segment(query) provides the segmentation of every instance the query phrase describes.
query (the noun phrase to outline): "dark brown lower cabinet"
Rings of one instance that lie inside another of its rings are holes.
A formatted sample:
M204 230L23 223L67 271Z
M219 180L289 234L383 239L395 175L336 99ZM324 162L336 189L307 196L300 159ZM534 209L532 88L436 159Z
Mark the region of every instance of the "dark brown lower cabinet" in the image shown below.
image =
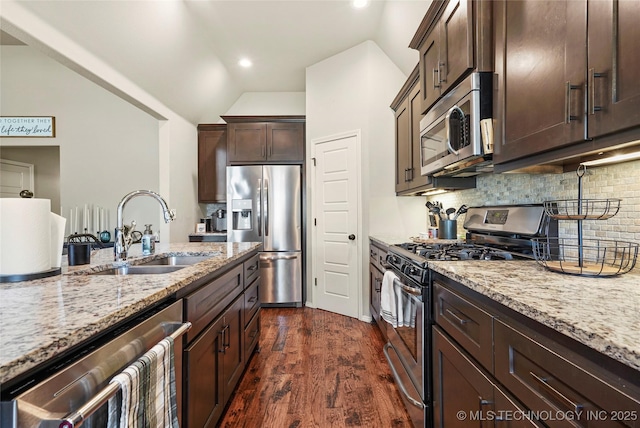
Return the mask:
M222 414L225 404L235 388L242 375L244 367L243 355L244 337L243 313L244 307L244 298L241 294L228 309L220 316L191 344L186 348L185 355L186 379L188 379L186 387L187 419L184 425L192 428L211 427L215 425Z
M463 427L536 427L541 426L524 417L527 413L511 398L492 381L491 376L482 369L436 325L433 329L433 395L434 427L440 428Z

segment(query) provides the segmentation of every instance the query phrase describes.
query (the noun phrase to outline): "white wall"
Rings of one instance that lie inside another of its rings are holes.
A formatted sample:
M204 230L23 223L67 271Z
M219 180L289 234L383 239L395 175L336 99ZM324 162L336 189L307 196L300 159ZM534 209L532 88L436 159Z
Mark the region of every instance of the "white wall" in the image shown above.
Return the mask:
M305 92L246 92L241 95L225 114L230 116L235 115L241 116L246 115L305 115Z
M395 124L393 112L389 106L407 77L395 66L374 42L368 41L307 68L306 77L307 153L311 153L311 142L316 139L355 130L361 130L362 146L361 173L362 197L362 213L360 221L363 233L359 241L362 257L362 308L368 308L368 235L373 234L400 234L408 236L424 229L426 222L426 210L423 197L396 198L394 188L394 146ZM307 251L307 270L308 300L312 297L311 280L312 253ZM313 198L312 189L308 187L308 197ZM307 238L311 243L312 234L309 230ZM312 176L308 176L307 183L312 183Z
M87 91L99 93L98 89L103 88L98 99L87 97L77 117L70 115L65 122L58 125L59 132L72 133L76 142L81 140L87 149L80 152L61 149L61 175L75 178L61 181L62 204L91 203L88 197L109 193L105 205L112 207L111 220L115 223L115 208L121 197L132 190L144 188L158 191L177 212L177 220L169 225L163 224L159 205L149 198L136 198L127 205L124 219L130 221L138 210L153 210L153 217L148 220L142 217L135 218L139 225L149 222L155 224L154 231L159 232L163 241L186 242L200 215L197 200L197 127L176 114L103 61L96 57L15 2L3 4L1 20L3 29L27 43L30 47L88 79L77 86L61 86L55 82L42 90L59 98L59 103L76 92ZM88 176L94 183L91 195L83 191L70 193L64 188L75 180L86 182ZM92 175L75 173L79 164L88 164L100 160L104 167L91 169ZM99 111L102 105L106 105L117 120L90 116L92 111ZM81 133L82 128L63 128L86 119L91 128L85 128L86 134ZM96 133L106 134L109 140L97 145L90 145L97 140ZM18 114L35 114L38 105L32 105ZM3 114L7 115L4 94L5 77L3 72ZM22 79L16 88L29 90ZM44 115L55 115L48 108ZM75 198L66 201L66 193ZM3 53L2 64L7 64ZM47 144L58 144L50 140ZM73 167L68 167L67 160ZM82 203L75 199L82 198Z
M111 217L110 231L115 227L115 207L124 194L135 189L158 189L158 137L157 120L82 77L48 57L27 46L5 46L0 49L1 59L0 71L2 75L0 109L2 115L9 116L13 115L56 116L56 138L1 138L0 144L18 146L60 146L60 204L63 208L62 215L69 218L69 208L96 205L109 209ZM126 212L128 219L135 219L140 226L146 222L158 225L158 211L152 200L131 202Z

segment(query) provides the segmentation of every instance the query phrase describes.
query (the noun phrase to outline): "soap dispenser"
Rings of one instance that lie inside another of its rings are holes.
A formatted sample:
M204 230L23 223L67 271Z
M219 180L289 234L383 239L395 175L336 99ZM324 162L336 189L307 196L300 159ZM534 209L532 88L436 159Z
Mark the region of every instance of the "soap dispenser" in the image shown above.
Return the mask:
M144 232L141 240L142 246L142 255L149 255L154 254L155 250L155 236L151 229L152 224L146 224Z

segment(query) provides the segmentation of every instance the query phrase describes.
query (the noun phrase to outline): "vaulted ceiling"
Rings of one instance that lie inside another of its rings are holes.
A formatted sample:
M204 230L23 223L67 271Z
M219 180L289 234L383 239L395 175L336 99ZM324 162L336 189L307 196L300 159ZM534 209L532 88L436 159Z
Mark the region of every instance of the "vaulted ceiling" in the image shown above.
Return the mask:
M243 92L305 92L305 68L368 40L373 40L407 76L418 62L417 52L407 47L429 5L431 0L374 0L364 9L354 9L348 0L257 1L183 0L108 0L57 0L35 1L19 1L20 6L109 65L174 111L193 123L216 121ZM237 64L242 56L253 60L253 68L243 68Z

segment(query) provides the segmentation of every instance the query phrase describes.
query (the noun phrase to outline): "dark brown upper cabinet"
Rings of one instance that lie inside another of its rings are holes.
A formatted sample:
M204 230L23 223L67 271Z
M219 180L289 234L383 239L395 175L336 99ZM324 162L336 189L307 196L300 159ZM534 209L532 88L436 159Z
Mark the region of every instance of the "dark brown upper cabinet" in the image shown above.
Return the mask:
M420 121L422 117L420 90L418 75L418 67L416 67L390 106L395 112L395 118L396 176L395 187L396 193L401 194L405 192L428 184L428 177L420 175Z
M226 124L201 124L197 126L198 134L198 201L201 203L226 202L226 191L227 137Z
M495 124L495 173L551 162L571 163L560 159L573 159L586 153L606 149L625 142L620 132L633 133L625 141L638 139L640 120L640 81L637 77L640 64L640 27L636 24L640 18L640 3L632 1L594 0L541 1L537 0L502 0L494 2L495 39L495 68L498 76L497 95L494 107L497 120Z
M493 66L491 26L491 1L456 0L434 0L409 46L419 51L419 68L421 99L421 113L425 113L435 102L472 70L483 71L492 71Z
M304 116L222 116L227 123L227 161L228 165L254 163L304 163L305 129Z
M588 137L594 138L640 125L640 1L591 0L587 2L588 8L588 45L587 86L589 90L587 98L587 109Z

